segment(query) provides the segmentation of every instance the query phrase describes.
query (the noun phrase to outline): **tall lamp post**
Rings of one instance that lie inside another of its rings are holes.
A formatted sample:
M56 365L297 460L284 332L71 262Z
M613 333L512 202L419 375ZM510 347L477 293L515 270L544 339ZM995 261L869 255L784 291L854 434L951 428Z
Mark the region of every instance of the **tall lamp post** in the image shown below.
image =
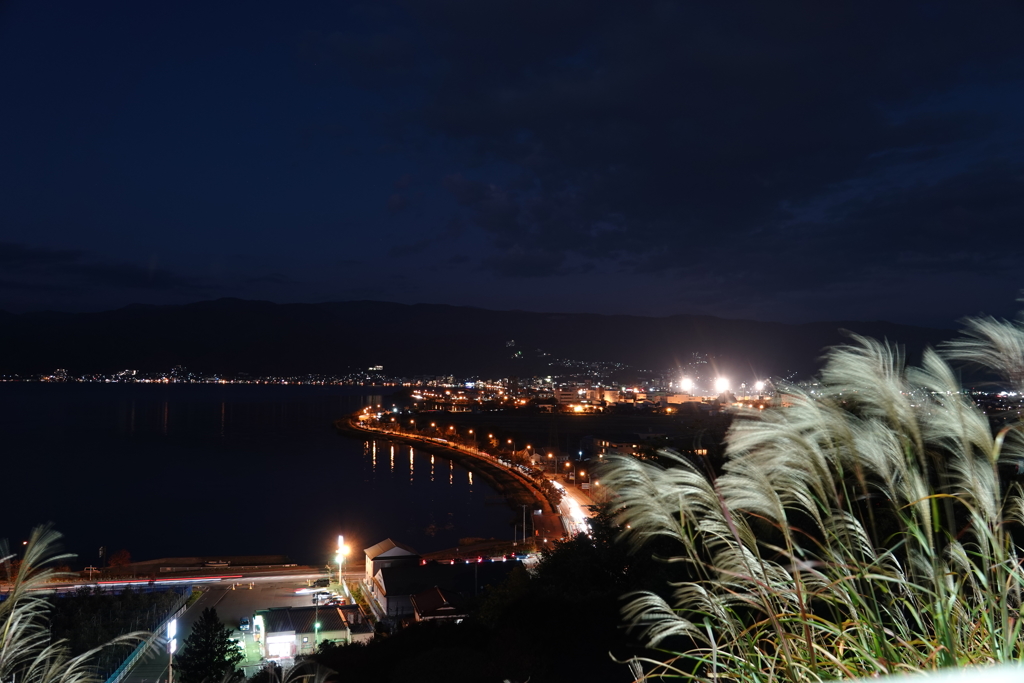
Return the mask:
M349 551L349 547L345 545L343 535L339 535L338 542L337 560L339 569L339 581L345 592L346 596L351 597L343 575L343 568L345 559Z
M168 683L173 683L173 657L176 650L177 641L176 640L176 634L177 626L176 619L172 619L167 625L168 653L169 653L168 670Z
M315 598L316 611L315 615L314 630L314 653L318 648L318 634L320 626L319 617L319 594Z

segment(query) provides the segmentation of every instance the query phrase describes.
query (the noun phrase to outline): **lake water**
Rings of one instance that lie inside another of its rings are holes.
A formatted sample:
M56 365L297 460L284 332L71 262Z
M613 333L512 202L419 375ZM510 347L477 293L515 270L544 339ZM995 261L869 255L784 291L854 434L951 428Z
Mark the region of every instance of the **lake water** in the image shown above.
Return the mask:
M390 536L423 552L456 546L460 537L512 538L515 515L483 480L455 463L405 446L338 435L332 421L365 405L380 403L384 389L296 386L1 383L0 388L0 534L15 550L33 526L50 520L65 537L66 549L80 556L74 567L94 563L101 545L111 554L125 548L135 561L178 556L286 554L294 561L323 564L332 558L339 533L356 552Z

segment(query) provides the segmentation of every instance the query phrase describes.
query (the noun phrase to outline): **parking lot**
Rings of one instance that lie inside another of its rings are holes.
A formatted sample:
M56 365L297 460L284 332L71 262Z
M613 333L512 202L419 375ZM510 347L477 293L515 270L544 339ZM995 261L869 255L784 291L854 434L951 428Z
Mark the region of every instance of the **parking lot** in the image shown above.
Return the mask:
M203 598L200 603L207 599L216 600L214 604L205 606L214 606L222 622L234 629L234 636L245 643L246 658L241 666L248 677L258 669L260 662L259 653L251 626L248 631L239 631L239 624L242 617L251 619L257 610L279 607L304 607L312 604L312 596L308 593L296 593L296 590L311 590L305 582L288 582L283 581L272 583L236 584L234 589L216 589Z
M280 607L304 607L312 604L312 595L308 592L296 593L297 590L313 591L306 580L282 578L264 578L251 581L247 579L236 583L228 582L209 587L204 593L178 620L178 647L181 648L191 631L192 625L206 607L211 607L215 609L221 622L233 629L233 636L244 643L246 658L240 666L247 677L256 672L260 665L259 651L253 638L252 627L247 631L238 630L241 617L248 617L251 621L256 610ZM167 679L167 654L159 654L136 666L125 680L129 683L159 683Z

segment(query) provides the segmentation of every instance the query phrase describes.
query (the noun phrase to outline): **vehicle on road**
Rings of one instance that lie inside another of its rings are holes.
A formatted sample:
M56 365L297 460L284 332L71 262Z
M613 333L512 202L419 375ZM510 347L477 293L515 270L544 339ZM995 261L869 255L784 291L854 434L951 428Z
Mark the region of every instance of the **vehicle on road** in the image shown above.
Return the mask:
M247 617L241 617L239 625L239 630L246 631L250 630L250 619Z
M313 586L316 587L328 587L330 584L330 578L321 578L314 581Z

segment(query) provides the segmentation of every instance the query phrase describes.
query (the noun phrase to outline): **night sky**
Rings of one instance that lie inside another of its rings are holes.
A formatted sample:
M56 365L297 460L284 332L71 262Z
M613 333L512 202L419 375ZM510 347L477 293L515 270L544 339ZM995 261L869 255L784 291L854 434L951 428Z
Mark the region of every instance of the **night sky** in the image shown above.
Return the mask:
M16 0L0 3L0 310L95 311L137 303L183 303L228 296L285 303L367 299L548 311L665 315L691 313L781 321L864 319L951 327L963 314L1013 314L1024 279L1024 9L1020 2L649 2L452 0L399 2L104 2Z

